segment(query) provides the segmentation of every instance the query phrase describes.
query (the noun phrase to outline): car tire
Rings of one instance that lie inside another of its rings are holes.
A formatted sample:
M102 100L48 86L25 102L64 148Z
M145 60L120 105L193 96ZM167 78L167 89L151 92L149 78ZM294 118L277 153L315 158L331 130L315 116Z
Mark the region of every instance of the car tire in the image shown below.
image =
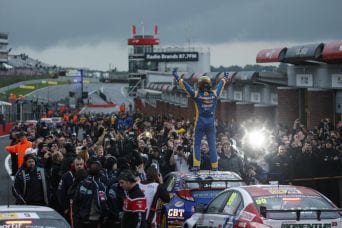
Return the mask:
M163 213L161 218L160 227L161 228L168 228L168 224L167 215L164 213Z

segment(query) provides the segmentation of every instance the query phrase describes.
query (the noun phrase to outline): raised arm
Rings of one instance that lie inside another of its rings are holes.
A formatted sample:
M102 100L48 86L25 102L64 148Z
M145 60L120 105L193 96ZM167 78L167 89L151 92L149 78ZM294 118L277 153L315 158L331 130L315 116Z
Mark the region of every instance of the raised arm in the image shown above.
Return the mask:
M180 86L190 97L195 98L195 92L193 88L179 76L177 72L177 68L174 68L172 73L176 80Z
M232 83L235 75L235 73L223 72L223 77L217 85L215 90L218 98L221 94L226 84L227 85L228 85Z

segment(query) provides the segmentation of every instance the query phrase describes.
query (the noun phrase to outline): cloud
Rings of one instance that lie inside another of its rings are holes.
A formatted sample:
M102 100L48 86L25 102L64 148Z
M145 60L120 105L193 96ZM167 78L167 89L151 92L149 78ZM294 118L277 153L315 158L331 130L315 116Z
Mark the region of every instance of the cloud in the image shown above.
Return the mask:
M99 42L95 44L91 44L71 45L65 42L58 43L58 45L41 50L33 49L29 47L18 47L17 50L21 50L22 52L27 53L30 57L39 59L41 61L53 65L69 67L78 67L101 70L108 70L110 66L112 68L116 67L120 70L128 70L128 46L124 45L119 42Z
M128 71L128 57L129 47L121 42L98 42L95 44L90 43L86 44L77 45L64 42L62 42L56 46L41 50L37 50L27 47L23 47L17 48L32 57L49 64L55 64L59 66L78 67L82 67L100 70L108 70L110 66L112 68L117 67L118 70L124 71ZM229 42L217 44L191 43L191 46L200 47L204 49L208 48L210 50L211 60L211 65L215 67L237 65L243 66L247 64L256 64L255 59L258 51L267 48L275 48L289 46L293 46L295 43L285 42ZM188 46L185 44L181 46Z
M203 0L175 0L171 1L149 0L103 0L99 1L89 0L61 0L57 1L35 0L26 1L16 0L1 0L0 15L0 32L9 32L9 47L20 52L28 50L39 58L41 53L48 60L54 60L58 64L65 62L72 64L80 63L94 65L97 60L93 56L109 58L100 60L107 63L96 63L102 68L111 62L127 69L127 61L119 58L118 53L127 55L127 40L130 36L130 29L132 24L136 24L139 34L142 30L141 22L144 22L145 34L152 34L154 24L159 24L159 36L162 45L181 45L189 40L194 43L200 43L212 48L228 46L232 49L236 50L235 59L241 59L246 55L254 56L255 54L245 52L245 44L249 44L254 47L261 43L271 44L277 42L291 43L295 44L310 41L340 40L342 38L341 15L342 0L331 0L327 1L317 0L238 0L217 0L213 1ZM212 51L211 55L213 65L221 58ZM77 52L82 54L81 60L68 57L71 55L75 56ZM57 59L56 54L46 52L50 50L60 54L62 59ZM107 52L107 48L114 53ZM222 53L219 48L217 53Z

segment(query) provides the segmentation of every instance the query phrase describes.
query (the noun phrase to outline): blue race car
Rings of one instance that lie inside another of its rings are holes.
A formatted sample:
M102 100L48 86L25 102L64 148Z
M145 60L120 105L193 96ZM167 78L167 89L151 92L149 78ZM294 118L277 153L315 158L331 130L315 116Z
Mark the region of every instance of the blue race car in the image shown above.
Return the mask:
M170 202L159 207L157 219L158 222L162 228L171 227L182 227L185 220L191 217L194 212L194 209L197 204L208 204L210 200L223 190L230 187L241 186L245 184L240 176L234 172L224 171L216 171L203 170L196 172L190 172L186 173L182 172L172 172L165 176L165 186L172 197Z

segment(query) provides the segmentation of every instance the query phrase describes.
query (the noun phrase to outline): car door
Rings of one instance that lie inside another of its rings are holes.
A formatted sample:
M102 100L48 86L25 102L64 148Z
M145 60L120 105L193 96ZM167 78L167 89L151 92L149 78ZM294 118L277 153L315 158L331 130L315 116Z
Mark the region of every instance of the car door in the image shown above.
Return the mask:
M198 221L197 226L198 228L203 227L216 227L229 228L234 226L235 219L242 209L243 205L242 198L239 192L235 191L227 191L222 193L213 200L207 207L205 212L202 217Z

